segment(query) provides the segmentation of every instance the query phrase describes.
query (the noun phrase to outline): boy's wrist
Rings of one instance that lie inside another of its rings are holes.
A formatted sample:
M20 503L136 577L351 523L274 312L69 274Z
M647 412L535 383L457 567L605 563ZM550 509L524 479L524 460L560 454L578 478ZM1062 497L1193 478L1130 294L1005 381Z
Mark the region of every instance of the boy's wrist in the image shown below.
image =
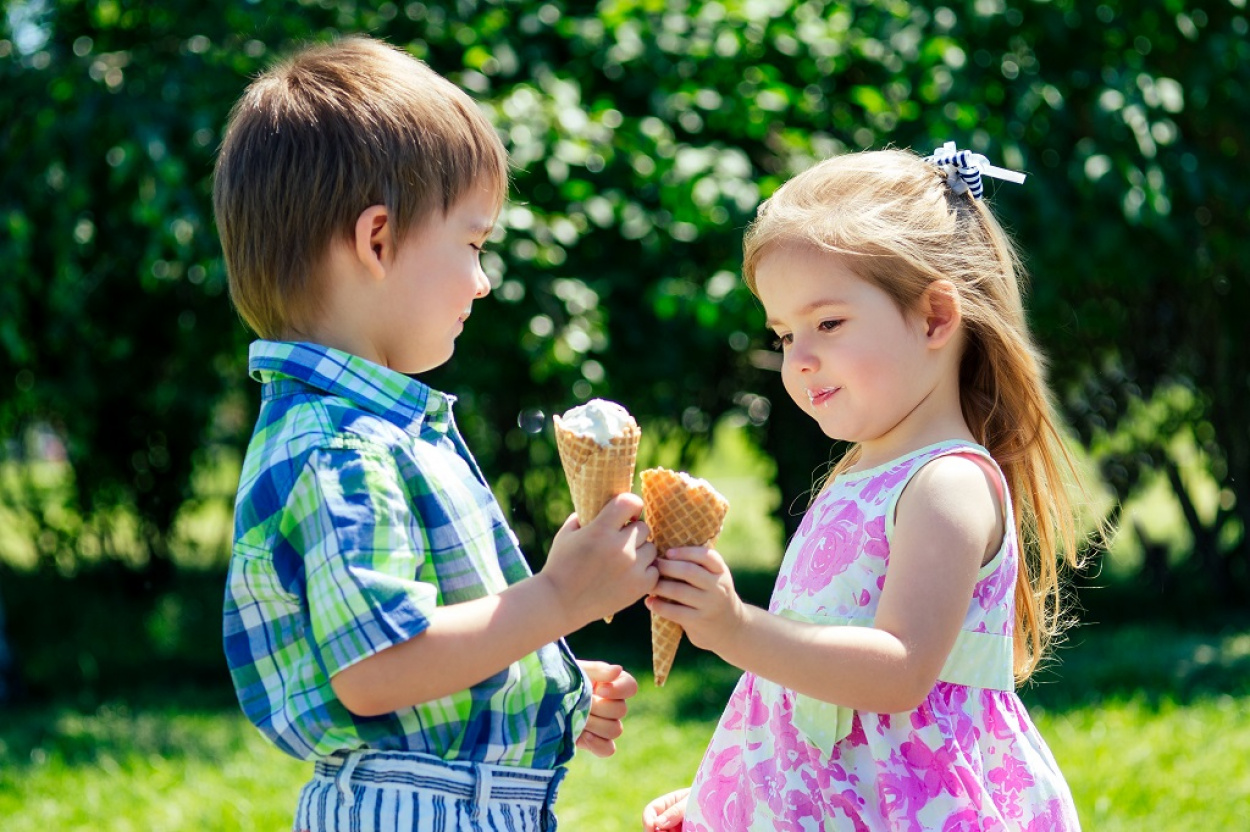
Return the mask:
M578 629L594 620L594 616L585 616L583 621L575 609L571 609L566 599L568 594L563 591L559 581L546 570L537 573L530 578L535 592L535 610L550 616L554 629L558 631L558 637L562 637Z

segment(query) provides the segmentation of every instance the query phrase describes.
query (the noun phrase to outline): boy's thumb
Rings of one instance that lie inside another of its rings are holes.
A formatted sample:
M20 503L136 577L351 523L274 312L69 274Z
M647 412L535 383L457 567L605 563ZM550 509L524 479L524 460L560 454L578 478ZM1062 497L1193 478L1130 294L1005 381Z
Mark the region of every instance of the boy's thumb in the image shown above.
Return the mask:
M602 509L596 519L610 524L614 529L620 529L640 518L643 506L641 498L634 494L627 492L613 497Z

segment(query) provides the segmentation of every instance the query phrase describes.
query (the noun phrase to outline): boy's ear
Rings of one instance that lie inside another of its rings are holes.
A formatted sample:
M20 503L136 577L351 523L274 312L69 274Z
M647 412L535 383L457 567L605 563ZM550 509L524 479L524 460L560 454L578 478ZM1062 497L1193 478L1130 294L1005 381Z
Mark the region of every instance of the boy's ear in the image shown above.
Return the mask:
M357 258L373 277L380 279L385 276L386 268L393 259L395 242L392 222L387 208L383 205L374 205L364 209L357 219L354 232L354 250Z
M950 280L938 280L929 284L921 298L920 309L926 325L926 339L930 347L937 348L947 344L958 330L962 320L961 300L958 290Z

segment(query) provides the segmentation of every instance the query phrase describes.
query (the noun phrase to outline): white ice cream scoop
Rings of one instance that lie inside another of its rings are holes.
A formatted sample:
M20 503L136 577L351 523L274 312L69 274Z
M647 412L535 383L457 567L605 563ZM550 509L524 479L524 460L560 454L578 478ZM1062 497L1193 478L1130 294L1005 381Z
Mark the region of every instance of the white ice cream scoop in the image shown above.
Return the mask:
M629 427L635 424L634 419L624 407L614 402L601 399L593 399L584 404L570 409L561 417L561 426L575 434L592 438L600 445L605 446L609 445L612 437L620 435Z

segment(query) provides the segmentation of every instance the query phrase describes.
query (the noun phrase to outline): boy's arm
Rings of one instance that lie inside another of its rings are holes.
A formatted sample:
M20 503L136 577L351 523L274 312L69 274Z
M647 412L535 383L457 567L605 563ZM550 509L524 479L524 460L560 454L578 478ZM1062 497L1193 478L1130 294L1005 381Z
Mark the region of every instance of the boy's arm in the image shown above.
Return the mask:
M653 589L658 577L653 544L647 543L648 527L634 519L641 513L641 499L629 493L615 498L583 529L572 516L556 536L544 570L498 594L434 609L428 617L428 627L420 634L348 666L331 678L332 689L347 709L360 716L374 716L433 700L468 688L497 673L524 656L606 614L617 612Z

